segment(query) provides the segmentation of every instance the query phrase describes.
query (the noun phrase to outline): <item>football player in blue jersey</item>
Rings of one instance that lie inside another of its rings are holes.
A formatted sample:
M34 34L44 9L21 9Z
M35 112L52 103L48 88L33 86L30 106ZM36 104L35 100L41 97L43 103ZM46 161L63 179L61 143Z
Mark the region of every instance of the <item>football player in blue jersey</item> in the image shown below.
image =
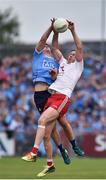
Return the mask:
M40 113L42 113L47 100L51 95L49 91L48 90L49 84L50 86L53 82L55 78L55 71L58 70L59 65L55 59L53 58L52 53L50 48L46 43L47 40L49 36L53 29L53 20L50 26L47 30L42 36L35 48L34 54L34 58L32 64L32 74L34 87L35 91L34 96L34 100L37 108ZM52 156L52 148L50 143L48 143L49 138L50 140L50 135L52 131L52 136L54 140L60 151L65 163L68 164L70 164L70 159L66 149L65 150L61 142L60 137L55 125L55 124L54 120L52 123L48 124L47 128L46 126L46 131L44 140L44 144L47 155L47 167L46 171L47 173L55 171L55 167L53 163ZM80 149L76 143L72 129L70 125L66 119L61 118L58 120L61 125L63 128L71 144L74 151L77 155L82 156L84 155L82 150L80 150ZM27 156L22 157L23 160L30 161L34 161L36 160L35 151L35 147L33 147L31 152L26 155ZM51 75L52 73L52 77L51 79ZM54 71L54 75L53 73Z
M44 33L39 42L36 46L35 49L33 56L32 69L32 76L34 87L35 92L34 95L34 100L37 108L40 113L44 112L43 111L44 106L47 100L51 95L48 91L48 89L49 85L53 83L54 80L51 77L50 70L53 69L58 69L59 65L56 60L52 57L51 49L50 48L46 43L47 40L49 36L52 31L52 24L45 33ZM48 144L49 133L50 135L52 130L52 136L61 153L65 163L68 164L70 164L70 158L67 151L66 150L61 143L61 140L58 132L54 126L54 121L52 126L52 124L48 125L45 136L44 141L45 149L47 153L47 165L49 166L53 165L52 154L52 149L50 144ZM34 161L34 155L33 157L34 152L34 148L33 148L32 152L27 154L27 161ZM24 158L24 157L22 159L26 160Z

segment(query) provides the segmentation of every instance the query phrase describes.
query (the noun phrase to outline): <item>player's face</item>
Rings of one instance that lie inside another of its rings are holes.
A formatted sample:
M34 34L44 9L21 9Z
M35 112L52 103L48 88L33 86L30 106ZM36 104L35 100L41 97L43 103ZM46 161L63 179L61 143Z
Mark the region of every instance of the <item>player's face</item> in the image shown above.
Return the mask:
M69 64L70 63L74 62L76 58L75 59L76 53L77 52L73 50L73 52L72 50L68 57L67 59Z
M44 49L44 53L48 55L51 55L51 50L49 46L47 45L45 45Z

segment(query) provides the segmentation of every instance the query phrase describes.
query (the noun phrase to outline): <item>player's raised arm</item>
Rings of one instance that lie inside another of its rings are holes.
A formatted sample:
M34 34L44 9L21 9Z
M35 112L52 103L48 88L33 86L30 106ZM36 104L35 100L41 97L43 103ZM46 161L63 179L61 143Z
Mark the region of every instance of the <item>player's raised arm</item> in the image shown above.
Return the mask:
M59 49L58 39L59 33L58 33L54 31L54 33L52 41L52 53L55 59L59 61L60 59L61 61L62 56L63 56L60 50Z
M74 23L69 21L68 22L69 24L68 29L70 30L74 40L76 47L76 60L78 61L82 61L83 57L83 48L82 43L76 32Z
M47 40L49 36L52 31L52 22L51 24L44 34L41 36L40 40L35 47L35 51L36 50L40 52L45 46Z

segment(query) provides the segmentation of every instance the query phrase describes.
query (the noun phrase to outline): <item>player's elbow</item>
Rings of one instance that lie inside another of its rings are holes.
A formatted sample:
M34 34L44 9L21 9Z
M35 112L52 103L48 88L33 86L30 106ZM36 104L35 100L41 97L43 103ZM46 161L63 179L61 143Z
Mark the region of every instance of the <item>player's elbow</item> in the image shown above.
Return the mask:
M77 52L78 50L81 54L83 52L83 48L81 44L80 43L77 47Z

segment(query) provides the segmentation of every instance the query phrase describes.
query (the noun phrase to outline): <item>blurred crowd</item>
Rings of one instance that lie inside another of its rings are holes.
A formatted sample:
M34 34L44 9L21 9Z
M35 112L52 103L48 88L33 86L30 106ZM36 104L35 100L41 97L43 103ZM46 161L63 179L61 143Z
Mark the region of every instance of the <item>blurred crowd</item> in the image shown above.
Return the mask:
M39 114L33 101L33 93L34 91L32 81L32 72L31 68L32 62L32 57L28 54L21 54L21 55L10 57L6 57L0 60L0 132L5 131L7 134L8 138L15 137L16 139L16 143L21 146L17 146L17 152L21 151L20 149L22 144L27 145L28 148L32 145L37 126L37 121L39 117ZM86 132L89 133L93 132L98 133L102 133L106 131L106 66L101 59L97 59L96 56L87 53L84 58L85 62L85 66L83 74L75 89L71 99L72 103L68 111L67 116L68 121L70 122L77 137L78 136ZM25 149L27 151L30 149ZM59 125L58 126L60 129Z

